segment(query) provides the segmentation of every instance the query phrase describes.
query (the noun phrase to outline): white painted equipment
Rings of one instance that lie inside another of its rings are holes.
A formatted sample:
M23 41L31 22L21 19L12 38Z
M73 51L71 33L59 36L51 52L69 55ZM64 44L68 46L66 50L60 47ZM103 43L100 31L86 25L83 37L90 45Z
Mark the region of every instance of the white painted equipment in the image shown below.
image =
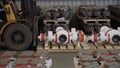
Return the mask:
M107 42L111 44L120 44L120 28L119 26L118 30L113 29L106 26L102 26L104 27L101 27L99 34L93 34L93 35L89 37L89 41L90 40L93 42L102 41L103 42Z
M101 27L100 32L100 36L99 37L101 41L105 41L112 44L120 44L120 31L118 30L113 29L106 26L102 26L104 27Z
M70 31L68 31L61 27L57 27L56 32L56 34L54 36L54 42L58 43L62 43L66 44L66 43L70 42Z
M48 33L46 35L42 33L41 32L40 36L37 37L41 40L40 41L44 42L47 41L52 42L53 40L53 42L66 44L72 41L77 41L84 42L85 41L85 37L84 33L80 30L76 31L76 29L74 28L71 29L71 33L69 30L66 30L62 27L58 27L56 28L56 32L54 35L52 31L48 31Z
M99 39L98 34L91 34L93 35L89 37L89 41L90 40L93 42L97 42Z

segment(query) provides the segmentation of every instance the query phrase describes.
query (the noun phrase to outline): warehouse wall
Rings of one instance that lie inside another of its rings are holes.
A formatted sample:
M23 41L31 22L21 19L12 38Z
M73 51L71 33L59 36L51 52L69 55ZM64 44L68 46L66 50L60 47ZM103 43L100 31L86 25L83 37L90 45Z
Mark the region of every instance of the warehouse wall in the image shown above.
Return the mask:
M115 5L120 5L120 0L36 0L38 1L37 4L39 6L44 7L57 6L67 5L71 7L75 7L81 5L96 5L100 6L104 7L102 6Z
M47 7L56 6L61 6L65 5L66 7L66 5L71 7L75 7L81 5L96 5L104 7L104 6L113 5L120 5L120 0L37 0L37 5L43 7L43 8ZM20 4L19 0L18 1L19 7L20 5Z

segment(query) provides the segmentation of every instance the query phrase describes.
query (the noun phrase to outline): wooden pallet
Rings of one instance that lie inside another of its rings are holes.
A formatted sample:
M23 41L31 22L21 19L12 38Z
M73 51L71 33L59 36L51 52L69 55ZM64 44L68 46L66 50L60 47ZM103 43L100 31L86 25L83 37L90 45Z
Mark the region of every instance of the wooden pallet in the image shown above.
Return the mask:
M83 43L77 42L79 43L72 43L74 44L70 43L66 45L59 45L55 43L52 43L52 45L48 44L50 43L45 43L45 45L41 46L43 45L39 45L37 48L38 52L40 50L45 50L49 52L77 52L82 49L96 50L100 49L111 50L120 49L120 45L112 45L106 44L106 45L99 43L95 43L89 44L91 43Z
M44 24L48 25L52 24L56 25L61 24L69 24L69 20L44 20Z
M77 68L81 68L79 67L78 67L78 63L79 59L75 57L73 59L74 63L74 67Z
M109 24L110 24L110 21L112 21L108 18L104 19L100 18L85 18L81 16L80 17L77 13L78 18L84 22L86 24L89 22L95 23L104 22L105 24L105 22Z
M82 21L86 24L89 22L97 23L101 22L105 22L109 24L110 24L110 19L82 19Z
M45 50L49 52L78 52L80 50L75 46L77 45L72 45L72 43L70 43L66 45L59 45L55 43L52 43L52 45L48 44L50 43L45 43L45 45L41 46L40 44L37 48L38 52L40 50Z
M120 49L120 45L114 45L106 44L98 43L88 44L82 43L80 44L84 47L86 45L87 49L91 49L94 50L92 49L96 50L100 49L111 50L112 48L112 50L116 49ZM84 48L84 49L85 49L86 48Z

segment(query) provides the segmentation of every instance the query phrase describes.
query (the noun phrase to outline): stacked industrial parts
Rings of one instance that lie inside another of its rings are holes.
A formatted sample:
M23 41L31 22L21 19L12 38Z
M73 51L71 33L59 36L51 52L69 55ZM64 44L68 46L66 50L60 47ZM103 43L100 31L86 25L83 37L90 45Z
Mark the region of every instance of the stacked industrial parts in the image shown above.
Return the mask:
M47 8L45 13L47 16L46 15L47 18L45 19L50 20L63 20L70 19L71 10L69 6L55 6Z
M108 18L109 14L109 13L108 9L104 7L104 8L99 6L93 5L80 5L78 9L77 14L82 18L88 18L88 19L92 18L90 19L95 18L102 18L100 19Z
M77 56L74 57L74 60L75 68L119 68L120 66L120 50L100 50L102 49L96 51L92 50L80 50Z
M29 51L0 51L0 68L51 68L52 64L52 59L48 57L48 53L44 51L37 52Z
M75 14L76 15L73 15L72 19L70 21L70 26L68 27L73 28L75 28L83 30L84 33L88 35L91 35L93 33L98 33L100 31L100 27L103 26L110 26L110 24L109 13L108 8L105 8L93 5L80 5Z

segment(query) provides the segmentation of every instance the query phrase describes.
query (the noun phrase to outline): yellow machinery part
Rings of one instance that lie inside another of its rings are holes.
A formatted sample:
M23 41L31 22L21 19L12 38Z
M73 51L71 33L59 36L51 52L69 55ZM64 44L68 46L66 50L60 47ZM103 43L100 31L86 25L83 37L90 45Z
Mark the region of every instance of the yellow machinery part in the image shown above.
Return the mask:
M16 23L16 21L12 21L10 22L5 24L0 31L0 35L2 35L6 27L10 25L11 24Z
M13 11L11 6L9 5L11 4L8 4L4 6L6 14L7 20L7 22L14 21L16 21L16 18Z
M18 22L17 21L12 8L10 5L11 4L8 4L4 6L5 10L6 16L7 21L5 25L4 24L0 31L0 35L3 34L5 28L11 24L14 23Z

